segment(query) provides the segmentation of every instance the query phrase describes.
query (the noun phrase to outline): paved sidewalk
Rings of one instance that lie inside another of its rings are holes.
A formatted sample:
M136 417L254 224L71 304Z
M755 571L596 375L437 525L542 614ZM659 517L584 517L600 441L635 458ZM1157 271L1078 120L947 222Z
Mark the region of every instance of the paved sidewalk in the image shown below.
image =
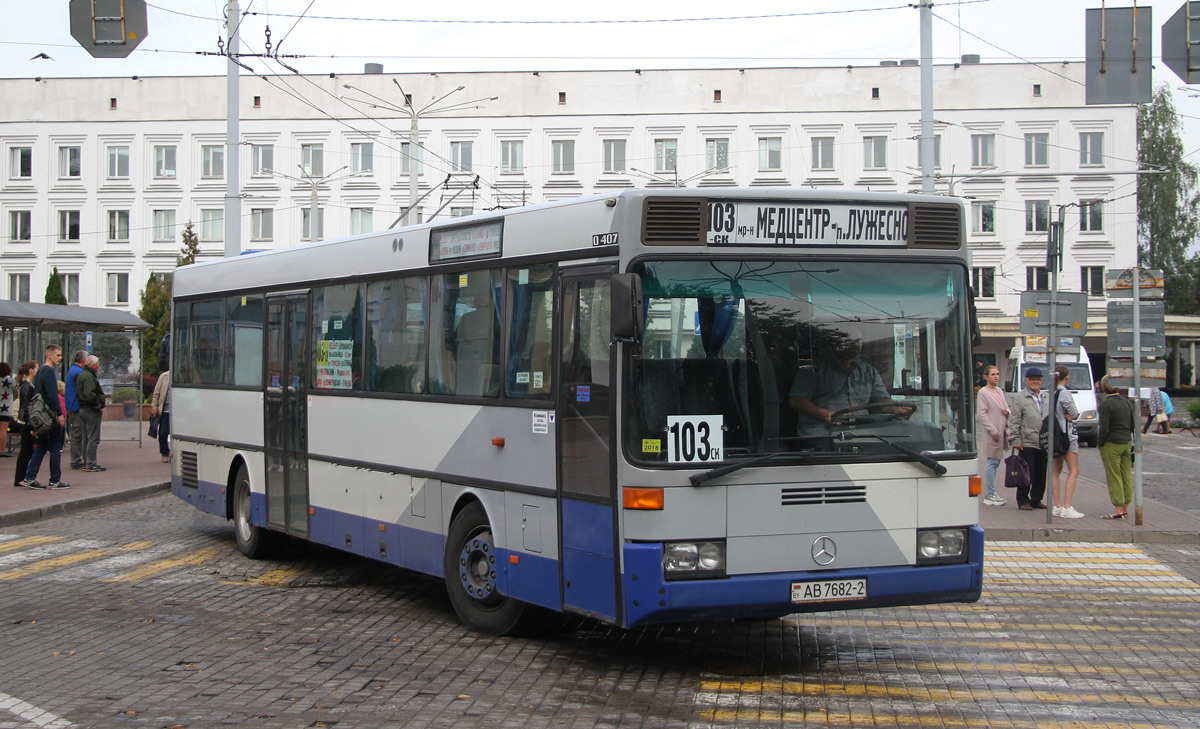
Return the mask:
M35 490L13 487L16 452L9 458L0 458L0 527L29 523L50 517L140 498L168 490L170 483L170 465L162 462L156 441L144 439L140 448L136 441L101 441L97 453L98 461L109 470L97 474L69 469L69 457L65 451L62 458L62 479L72 487L62 490ZM44 458L38 480L45 484L48 479L48 460Z

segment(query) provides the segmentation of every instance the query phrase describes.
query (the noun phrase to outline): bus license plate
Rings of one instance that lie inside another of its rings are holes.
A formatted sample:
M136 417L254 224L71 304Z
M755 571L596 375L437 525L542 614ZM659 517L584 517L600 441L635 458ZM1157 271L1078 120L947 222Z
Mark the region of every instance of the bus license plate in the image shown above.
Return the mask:
M801 603L843 600L858 600L867 598L867 582L865 578L854 579L793 582L791 588L791 600L795 603Z

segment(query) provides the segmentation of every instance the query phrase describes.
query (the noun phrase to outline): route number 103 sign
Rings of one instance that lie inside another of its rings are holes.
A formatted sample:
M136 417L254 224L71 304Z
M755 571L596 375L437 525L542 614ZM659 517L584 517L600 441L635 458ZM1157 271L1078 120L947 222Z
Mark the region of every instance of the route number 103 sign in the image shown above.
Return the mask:
M668 416L666 440L668 463L699 463L722 460L723 450L723 415L709 415L707 416Z

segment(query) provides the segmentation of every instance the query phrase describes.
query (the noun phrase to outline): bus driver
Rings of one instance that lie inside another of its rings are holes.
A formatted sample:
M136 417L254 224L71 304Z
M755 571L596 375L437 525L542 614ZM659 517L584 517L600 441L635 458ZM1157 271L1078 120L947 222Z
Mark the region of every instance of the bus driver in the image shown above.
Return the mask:
M789 392L789 405L799 413L797 432L811 432L815 428L823 428L832 422L831 416L838 411L852 409L847 415L866 413L869 404L871 411L893 413L907 418L915 410L913 406L892 401L879 373L873 365L860 358L862 346L862 332L856 325L850 324L829 333L828 345L811 365L800 367Z

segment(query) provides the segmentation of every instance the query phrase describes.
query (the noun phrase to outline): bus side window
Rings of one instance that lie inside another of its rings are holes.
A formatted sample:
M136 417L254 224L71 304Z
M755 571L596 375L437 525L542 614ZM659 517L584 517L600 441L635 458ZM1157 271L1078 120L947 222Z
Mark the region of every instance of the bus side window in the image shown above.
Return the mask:
M549 398L552 384L550 359L552 335L553 295L553 267L548 265L529 268L509 269L507 273L508 294L507 303L508 358L506 369L506 393L511 397Z

